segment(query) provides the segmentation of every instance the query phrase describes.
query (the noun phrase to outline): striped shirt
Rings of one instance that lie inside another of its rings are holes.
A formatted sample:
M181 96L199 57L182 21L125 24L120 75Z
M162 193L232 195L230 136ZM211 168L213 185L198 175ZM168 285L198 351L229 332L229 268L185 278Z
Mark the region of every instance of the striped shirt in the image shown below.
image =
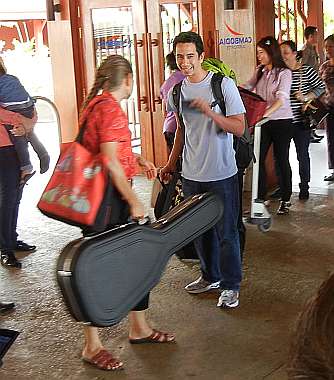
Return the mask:
M295 93L300 90L304 96L311 92L315 94L316 97L319 97L325 90L325 85L321 80L317 72L311 67L306 65L302 65L300 69L292 70L292 82L290 96L290 102L293 114L293 122L294 124L303 122L302 105L304 104L296 98Z

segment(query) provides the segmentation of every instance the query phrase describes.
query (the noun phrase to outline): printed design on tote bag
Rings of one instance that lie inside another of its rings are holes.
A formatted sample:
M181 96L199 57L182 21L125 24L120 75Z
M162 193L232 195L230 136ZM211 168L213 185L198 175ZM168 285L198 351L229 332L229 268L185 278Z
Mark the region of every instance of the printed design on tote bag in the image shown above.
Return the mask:
M83 168L81 173L82 181L82 186L78 186L74 188L68 188L65 183L49 190L43 194L42 199L46 202L59 205L65 208L68 208L82 214L88 214L91 209L91 205L87 197L87 193L86 189L90 186L90 181L103 170L100 162L96 161L89 166ZM57 164L55 172L65 173L72 176L74 168L73 157L70 151L62 161Z

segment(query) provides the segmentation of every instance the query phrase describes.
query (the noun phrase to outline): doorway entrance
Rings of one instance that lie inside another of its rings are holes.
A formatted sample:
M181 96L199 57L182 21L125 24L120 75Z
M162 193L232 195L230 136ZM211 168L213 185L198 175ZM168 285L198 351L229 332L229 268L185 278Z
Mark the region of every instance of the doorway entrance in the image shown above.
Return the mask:
M141 153L148 159L154 161L156 165L163 165L167 159L167 151L162 132L164 113L160 96L160 87L167 75L165 68L164 57L171 51L174 37L182 31L199 31L198 22L198 1L142 0L89 0L80 2L83 21L83 37L87 84L89 89L93 85L95 69L103 59L112 54L120 54L129 60L132 66L134 74L134 87L132 95L122 106L129 118L129 126L132 133L132 143L135 152Z

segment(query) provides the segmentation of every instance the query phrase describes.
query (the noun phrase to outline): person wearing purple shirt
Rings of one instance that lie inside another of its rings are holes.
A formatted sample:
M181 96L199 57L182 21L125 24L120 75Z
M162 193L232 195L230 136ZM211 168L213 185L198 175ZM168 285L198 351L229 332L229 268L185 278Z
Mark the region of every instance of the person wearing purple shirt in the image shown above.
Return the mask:
M161 96L164 106L167 102L169 90L174 87L177 83L181 82L185 77L182 73L178 68L176 62L175 56L173 51L166 56L166 63L170 70L171 74L167 80L162 84L160 91ZM173 144L177 125L175 117L174 112L167 111L163 126L163 131L165 138L169 151L171 151Z
M279 215L288 214L290 205L290 199L292 192L292 174L289 159L289 147L293 132L292 120L293 116L290 104L290 90L292 82L292 72L285 64L281 55L279 44L275 38L268 36L260 40L257 44L257 58L260 63L253 76L243 87L251 90L255 90L257 94L267 101L267 108L264 116L270 120L262 126L261 133L260 163L259 182L259 190L258 195L259 199L265 200L267 191L266 180L265 159L271 144L273 144L275 158L280 174L279 178L281 193L281 199L277 213Z

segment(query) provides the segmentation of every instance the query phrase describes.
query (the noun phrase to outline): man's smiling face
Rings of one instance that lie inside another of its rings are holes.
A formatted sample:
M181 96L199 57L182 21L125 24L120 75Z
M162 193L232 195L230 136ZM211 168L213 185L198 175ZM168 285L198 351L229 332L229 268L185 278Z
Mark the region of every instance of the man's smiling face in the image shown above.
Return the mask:
M198 74L201 70L201 65L204 59L204 52L200 56L196 50L196 47L194 43L177 43L175 50L176 59L178 67L185 76L189 77Z

